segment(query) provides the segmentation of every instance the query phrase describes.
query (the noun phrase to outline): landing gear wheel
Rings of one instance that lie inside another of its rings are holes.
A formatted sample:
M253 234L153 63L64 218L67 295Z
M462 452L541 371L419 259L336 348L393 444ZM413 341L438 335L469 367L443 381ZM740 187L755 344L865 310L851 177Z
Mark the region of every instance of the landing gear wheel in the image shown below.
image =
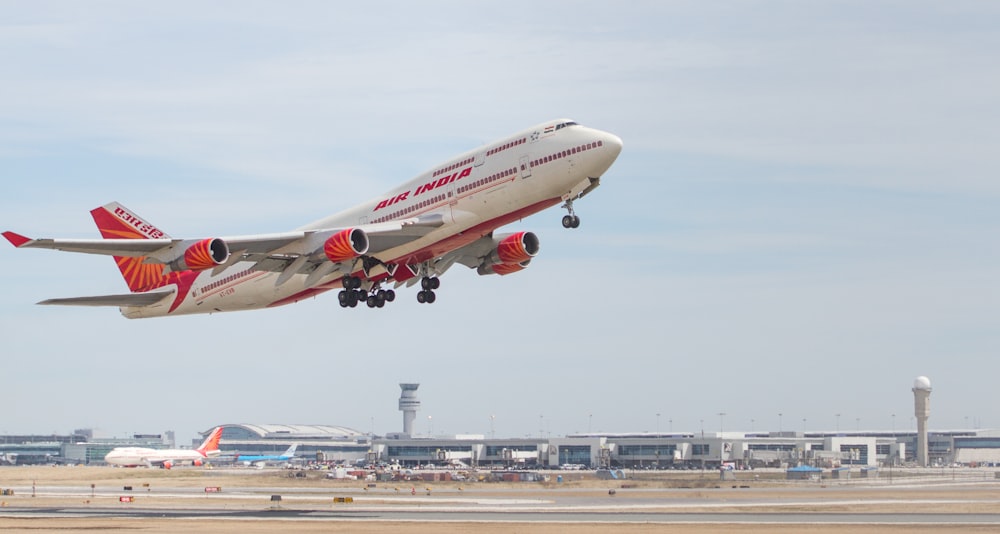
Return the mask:
M349 303L350 297L347 291L343 290L338 293L338 297L339 303L343 306L344 306Z
M427 304L434 303L436 299L436 294L432 291L428 290L426 296L426 300Z
M440 286L440 282L439 278L435 277L434 277L430 279L430 283L431 287L428 289L434 290L439 288Z
M573 227L573 216L571 215L565 215L562 219L562 225L563 227L568 229Z
M369 308L373 308L377 307L377 298L375 295L371 295L367 297L366 303Z
M417 293L417 301L422 304L426 302L426 292L427 291L423 290Z
M573 215L572 217L572 221L571 228L578 228L580 225L580 220L579 216Z
M396 295L394 290L390 289L385 291L384 296L386 302L393 302L395 299Z

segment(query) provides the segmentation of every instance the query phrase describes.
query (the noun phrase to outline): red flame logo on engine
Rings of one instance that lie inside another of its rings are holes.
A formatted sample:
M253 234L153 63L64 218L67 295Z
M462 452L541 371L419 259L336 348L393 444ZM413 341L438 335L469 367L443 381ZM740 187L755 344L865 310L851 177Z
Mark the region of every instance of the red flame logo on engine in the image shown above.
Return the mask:
M517 264L528 260L538 252L538 240L532 233L523 231L511 235L503 239L497 246L497 256L503 264Z
M184 262L188 269L198 271L203 270L217 266L220 262L217 261L213 252L213 243L214 239L206 239L193 245L186 250L184 254Z
M353 228L343 230L335 234L328 238L324 245L324 253L329 260L333 262L337 262L346 261L357 257L367 252L368 246L368 240L366 234L360 229Z

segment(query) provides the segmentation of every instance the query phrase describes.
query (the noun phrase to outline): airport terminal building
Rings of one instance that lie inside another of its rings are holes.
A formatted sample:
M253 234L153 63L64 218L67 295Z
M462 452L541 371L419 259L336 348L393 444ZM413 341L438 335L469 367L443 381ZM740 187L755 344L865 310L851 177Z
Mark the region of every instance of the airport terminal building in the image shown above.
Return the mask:
M491 438L481 435L433 436L408 436L401 433L375 437L343 426L323 425L220 423L224 427L217 464L236 463L238 454L279 454L293 444L298 444L296 462L317 462L334 464L395 463L404 466L431 465L465 465L483 468L555 468L568 465L590 468L679 469L716 468L724 464L737 468L809 465L820 467L906 465L913 464L917 437L914 431L759 432L592 433L540 438ZM100 465L109 450L117 446L174 447L172 434L138 434L128 438L98 439L81 430L67 436L0 436L0 463L15 464L66 463ZM932 465L1000 463L1000 430L950 430L930 432L929 451ZM200 437L192 442L192 449L202 442Z

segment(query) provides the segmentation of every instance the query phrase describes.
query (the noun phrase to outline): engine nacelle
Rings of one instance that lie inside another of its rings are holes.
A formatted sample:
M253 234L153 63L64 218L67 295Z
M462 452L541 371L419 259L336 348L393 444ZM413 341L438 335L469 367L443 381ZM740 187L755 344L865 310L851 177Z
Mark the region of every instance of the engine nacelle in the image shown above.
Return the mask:
M168 461L164 461L162 465L164 469L170 470L173 465L172 462Z
M540 248L540 244L536 235L531 232L523 231L502 236L497 236L493 239L497 246L485 259L482 266L487 266L495 264L518 264L529 260L537 254Z
M219 238L211 238L198 241L187 247L181 256L168 264L171 271L183 271L188 270L199 271L215 267L223 264L229 259L230 251L225 241Z
M201 467L203 464L203 460L199 459L196 459L192 461L192 463L194 466Z
M501 275L505 275L520 271L527 267L530 263L530 259L523 262L511 264L501 263L490 265L483 265L478 268L477 272L481 275L496 274Z
M369 241L365 232L358 228L351 228L340 231L328 238L324 244L324 253L329 260L336 263L353 259L361 255L366 253L369 247Z

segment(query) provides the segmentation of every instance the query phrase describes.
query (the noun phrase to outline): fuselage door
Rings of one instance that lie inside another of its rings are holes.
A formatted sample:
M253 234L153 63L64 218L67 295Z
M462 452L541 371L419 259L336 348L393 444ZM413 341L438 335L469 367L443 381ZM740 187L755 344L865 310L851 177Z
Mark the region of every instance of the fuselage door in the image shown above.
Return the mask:
M481 152L476 153L474 160L474 166L477 167L482 165L485 161L485 152L483 151L479 151Z
M522 179L525 178L531 177L531 171L530 156L526 155L520 158L520 171Z

